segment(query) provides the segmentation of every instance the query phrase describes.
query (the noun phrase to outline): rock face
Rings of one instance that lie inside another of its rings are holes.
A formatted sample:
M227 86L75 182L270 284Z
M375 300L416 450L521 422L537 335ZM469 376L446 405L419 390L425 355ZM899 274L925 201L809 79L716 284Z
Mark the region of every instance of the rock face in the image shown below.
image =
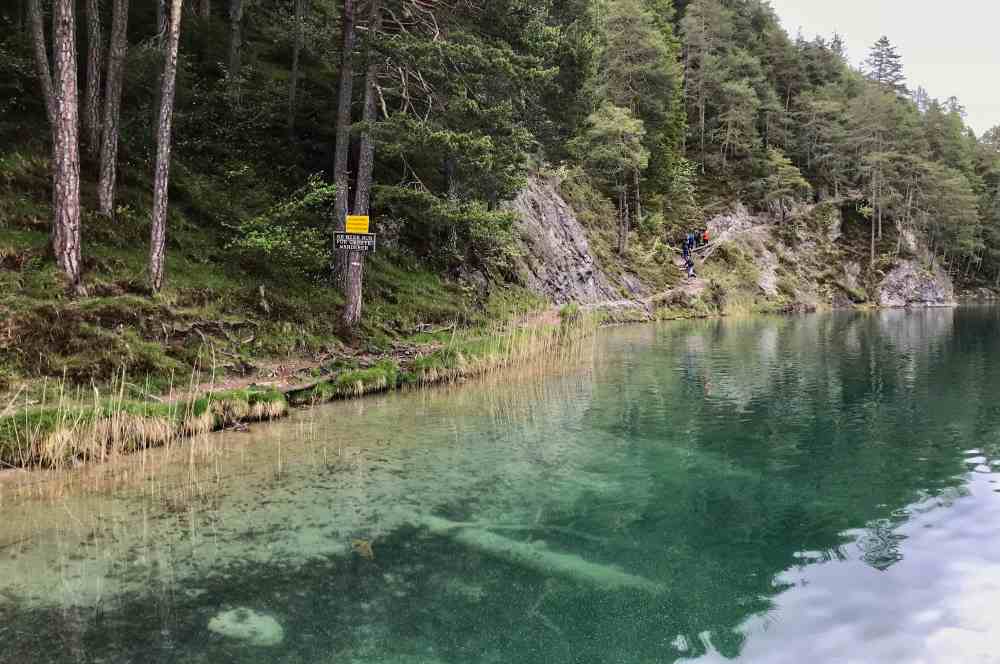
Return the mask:
M621 299L622 294L596 262L590 250L585 231L570 207L559 193L556 184L533 176L525 188L511 205L517 216L516 229L523 243L524 254L518 261L517 270L524 285L532 291L546 296L558 304L573 302L590 304Z
M267 647L281 644L284 640L284 631L282 627L273 617L245 608L239 608L218 614L210 620L208 626L209 630L222 636L256 647Z
M713 240L731 240L748 231L761 221L752 215L743 204L737 204L732 211L714 217L707 221L706 226Z
M954 306L956 303L953 285L950 278L936 266L929 270L912 260L903 260L896 265L878 287L877 304L883 307L931 306Z

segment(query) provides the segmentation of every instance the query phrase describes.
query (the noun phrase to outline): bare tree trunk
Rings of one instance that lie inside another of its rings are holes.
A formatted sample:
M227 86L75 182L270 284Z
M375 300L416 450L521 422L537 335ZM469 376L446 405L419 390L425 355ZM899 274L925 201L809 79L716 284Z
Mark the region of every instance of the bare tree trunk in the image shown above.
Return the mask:
M56 118L52 77L50 69L41 0L28 0L28 12L30 21L36 73L41 86L47 114L50 126L54 133Z
M168 0L154 0L156 4L156 10L157 26L156 41L158 45L162 45L166 35L168 27L167 22L167 4Z
M640 222L641 224L642 213L640 189L640 174L637 168L634 173L635 201L635 219L637 227Z
M230 0L229 10L230 28L229 51L229 74L232 78L238 76L241 68L242 42L242 24L244 9L243 0Z
M295 123L296 117L297 87L299 75L300 59L303 37L303 26L304 0L294 0L294 41L292 63L289 87L288 130L290 140L294 139Z
M348 169L351 126L351 104L353 89L353 53L355 41L355 0L343 0L342 43L336 123L336 140L334 162L334 176L336 188L336 194L334 214L334 230L344 232L349 206L350 181ZM337 252L335 269L342 289L346 291L347 266L349 259L349 252Z
M870 254L870 266L874 268L875 256L876 228L876 223L875 219L871 219L871 223Z
M628 219L629 217L629 203L628 186L622 184L619 179L620 186L619 190L618 213L618 243L617 250L619 254L624 254L627 249Z
M53 0L54 115L53 138L53 246L57 262L74 294L84 294L81 277L80 214L79 190L80 184L78 94L75 21L75 8L72 0Z
M447 196L450 201L457 201L459 197L459 188L457 174L457 162L454 156L449 156L445 159L444 166Z
M102 58L102 42L100 8L99 0L86 0L87 41L86 85L83 103L83 111L82 124L84 129L85 143L88 154L91 158L96 158L100 148L100 93Z
M100 159L100 173L98 187L99 213L107 217L113 216L116 185L120 111L123 83L124 67L128 47L127 38L127 28L129 9L129 0L114 0L112 11L112 27L107 69L103 125Z
M628 190L628 186L626 183L622 197L624 208L621 217L622 229L621 227L620 253L625 254L628 250L630 218L630 202Z
M153 291L157 292L162 288L164 273L164 257L165 249L172 122L172 116L177 66L182 3L183 0L172 0L170 20L163 71L157 134L157 152L154 179L154 194L150 250L150 278Z
M376 99L376 80L379 69L378 55L373 48L372 43L381 29L382 19L381 0L372 0L366 48L367 62L364 97L364 104L362 121L367 126L360 138L359 158L354 207L354 214L367 215L369 211L374 168L375 146L369 125L375 121L377 112ZM364 253L352 252L349 256L346 282L345 305L342 320L343 326L348 329L354 328L359 324L361 316L364 260Z
M207 20L211 17L211 0L200 0L199 14L200 18Z

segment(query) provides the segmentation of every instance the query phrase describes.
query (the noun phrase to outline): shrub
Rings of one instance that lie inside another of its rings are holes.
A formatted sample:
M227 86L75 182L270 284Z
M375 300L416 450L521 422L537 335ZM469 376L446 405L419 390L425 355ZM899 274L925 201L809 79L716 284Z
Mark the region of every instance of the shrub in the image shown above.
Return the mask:
M325 271L329 263L329 245L324 228L336 193L335 186L324 182L317 176L311 176L304 187L295 192L289 199L273 207L266 212L243 222L234 229L236 237L229 245L229 249L236 253L248 268L271 274L295 274L301 276L315 276Z

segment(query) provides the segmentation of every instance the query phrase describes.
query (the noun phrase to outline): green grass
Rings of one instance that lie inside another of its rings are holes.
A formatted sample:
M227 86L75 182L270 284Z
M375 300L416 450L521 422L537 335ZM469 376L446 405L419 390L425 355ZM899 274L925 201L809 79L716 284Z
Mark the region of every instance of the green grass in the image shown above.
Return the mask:
M12 415L0 417L0 465L17 467L34 465L55 466L75 460L92 460L145 448L167 445L190 435L217 430L240 423L268 420L283 416L287 411L288 404L282 392L271 389L253 388L210 393L174 403L158 403L126 399L122 390L117 397L95 397L94 403L84 404L68 398L62 390L52 405L29 406Z
M308 386L289 391L286 396L292 405L309 405L335 400L359 397L368 394L446 382L476 376L514 366L530 363L540 366L560 362L564 355L578 347L579 340L593 333L600 321L595 317L577 311L576 315L563 317L557 326L545 323L494 325L488 327L452 332L446 343L434 351L415 357L403 364L391 359L383 360L368 368L341 366L329 377Z

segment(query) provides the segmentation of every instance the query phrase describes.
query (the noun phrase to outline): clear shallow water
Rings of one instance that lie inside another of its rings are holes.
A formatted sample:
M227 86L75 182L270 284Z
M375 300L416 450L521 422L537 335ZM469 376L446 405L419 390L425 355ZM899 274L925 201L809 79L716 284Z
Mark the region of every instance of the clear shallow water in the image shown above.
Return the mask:
M92 471L80 481L131 486L111 498L71 487L56 501L22 500L10 486L0 492L0 662L314 662L318 663L613 662L956 662L1000 662L1000 451L1000 310L962 309L705 322L608 330L595 341L593 357L561 376L507 376L493 382L350 403L298 413L288 421L137 458L120 467ZM419 515L438 515L549 552L619 569L663 588L661 592L612 588L487 554L454 534L421 528ZM226 639L207 629L214 615L241 606L277 619L285 633L281 645L257 647ZM374 561L350 551L354 539L372 541Z

